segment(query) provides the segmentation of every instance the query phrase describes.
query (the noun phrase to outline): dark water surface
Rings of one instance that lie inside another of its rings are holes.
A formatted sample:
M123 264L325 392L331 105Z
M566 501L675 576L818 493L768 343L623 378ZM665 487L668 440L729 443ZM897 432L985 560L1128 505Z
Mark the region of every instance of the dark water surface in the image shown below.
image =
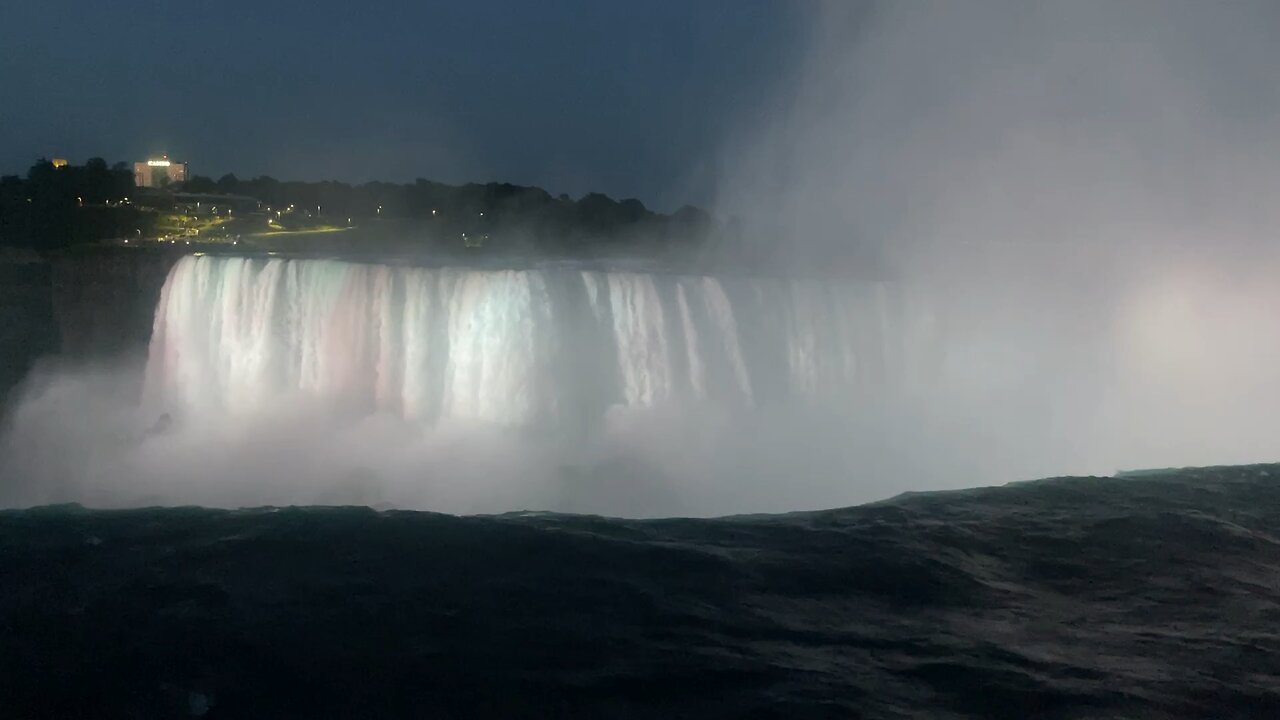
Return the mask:
M309 718L346 717L857 718L1280 717L1280 465L1161 472L1133 477L1055 479L996 488L905 496L883 503L833 511L706 520L637 521L556 515L465 517L341 508L224 511L189 508L95 511L66 507L0 512L0 718Z

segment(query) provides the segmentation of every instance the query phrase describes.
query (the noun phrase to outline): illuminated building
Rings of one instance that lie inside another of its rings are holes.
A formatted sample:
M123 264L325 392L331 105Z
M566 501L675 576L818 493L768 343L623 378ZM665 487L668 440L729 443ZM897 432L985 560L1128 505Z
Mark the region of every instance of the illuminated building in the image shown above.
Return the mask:
M134 163L135 184L139 187L161 187L168 184L184 182L187 178L187 164L169 160L168 156L164 155L159 158L154 158Z

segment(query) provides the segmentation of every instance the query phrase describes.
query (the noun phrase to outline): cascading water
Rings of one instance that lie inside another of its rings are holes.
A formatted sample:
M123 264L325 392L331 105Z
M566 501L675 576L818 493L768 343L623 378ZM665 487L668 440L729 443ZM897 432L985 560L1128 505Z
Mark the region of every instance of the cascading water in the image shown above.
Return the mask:
M1275 306L1274 291L1261 284L1235 297L1212 285L1191 295L1202 315L1184 313L1187 275L1095 288L1026 288L1034 280L991 272L980 281L941 272L915 284L607 272L574 268L510 270L437 269L314 260L191 256L173 266L156 309L143 404L136 403L136 368L55 372L34 381L0 442L0 505L72 501L108 505L168 502L225 505L341 502L467 513L530 508L637 515L775 511L871 501L905 489L952 487L1069 472L1111 472L1118 468L1249 460L1274 456L1275 406L1254 401L1275 388L1274 339L1255 332ZM1209 347L1238 359L1239 372L1223 376L1200 349ZM1232 417L1256 417L1256 424L1227 423Z
M157 311L147 375L149 401L183 413L250 412L286 394L302 394L354 412L391 414L428 423L444 419L467 419L512 426L546 423L561 427L592 422L611 406L639 407L692 402L731 408L764 405L796 398L865 399L910 387L935 349L926 345L931 317L890 284L670 275L567 270L484 270L399 267L329 261L192 256L179 261L167 279Z

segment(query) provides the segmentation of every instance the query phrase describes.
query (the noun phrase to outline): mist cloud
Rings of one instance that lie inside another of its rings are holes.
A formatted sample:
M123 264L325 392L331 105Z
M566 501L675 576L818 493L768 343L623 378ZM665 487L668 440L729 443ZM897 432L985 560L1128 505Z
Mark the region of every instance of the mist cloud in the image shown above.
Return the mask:
M886 266L937 309L948 359L922 416L934 424L950 417L954 430L905 440L938 459L972 457L992 480L1014 467L1039 473L1102 472L1118 467L1275 460L1280 447L1271 430L1277 425L1280 294L1275 287L1280 186L1280 87L1268 76L1280 63L1280 8L1266 2L824 3L813 7L811 45L800 70L772 107L730 139L718 209L741 218L753 249L774 257L779 267ZM956 442L982 447L956 455ZM927 474L903 483L934 483Z

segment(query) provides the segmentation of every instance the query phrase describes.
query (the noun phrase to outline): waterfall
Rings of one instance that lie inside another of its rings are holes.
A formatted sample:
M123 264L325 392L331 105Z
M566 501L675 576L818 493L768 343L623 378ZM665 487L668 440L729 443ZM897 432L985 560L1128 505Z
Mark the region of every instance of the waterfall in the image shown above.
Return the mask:
M533 423L592 422L613 404L631 407L694 401L743 408L795 398L856 399L907 387L914 367L928 367L926 339L918 330L929 327L932 318L892 284L735 277L724 278L563 269L482 270L371 265L335 261L190 256L180 261L168 275L157 310L147 371L147 392L151 401L180 412L251 412L286 395L300 395L357 412L390 414L427 423L452 417L515 426Z

